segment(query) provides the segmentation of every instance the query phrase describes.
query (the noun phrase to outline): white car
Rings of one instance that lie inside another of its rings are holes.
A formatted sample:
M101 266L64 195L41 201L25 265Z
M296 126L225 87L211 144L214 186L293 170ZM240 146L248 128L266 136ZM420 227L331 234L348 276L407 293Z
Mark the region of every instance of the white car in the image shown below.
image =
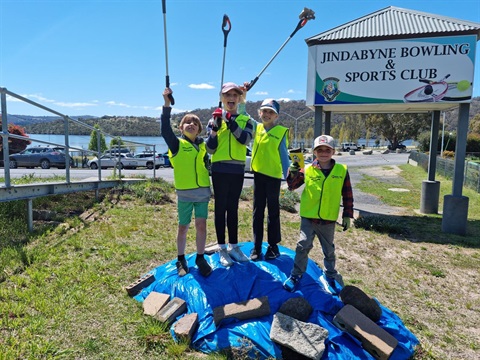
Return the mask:
M154 160L153 153L139 153L141 154L137 154L132 157L138 161L138 167L145 167L152 170L155 165L155 170L165 165L165 161L164 157L160 154L156 154Z
M96 156L94 159L88 161L88 166L92 169L98 169L100 164L102 168L109 168L116 167L121 169L125 168L129 168L134 169L139 166L140 166L138 160L132 157L127 156L124 154L119 154L113 155L109 154L105 154L100 157L100 161Z
M360 145L359 145L355 143L342 143L341 146L341 150L344 151L349 151L351 150L356 151L360 150Z

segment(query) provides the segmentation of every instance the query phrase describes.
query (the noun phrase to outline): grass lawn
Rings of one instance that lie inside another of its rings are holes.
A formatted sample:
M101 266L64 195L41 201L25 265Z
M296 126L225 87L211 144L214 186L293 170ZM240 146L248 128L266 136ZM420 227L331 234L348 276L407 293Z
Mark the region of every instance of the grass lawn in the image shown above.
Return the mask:
M142 305L128 296L124 288L146 272L176 257L176 229L177 225L175 197L170 184L158 180L129 188L101 192L102 201L96 204L93 192L65 196L52 196L34 201L34 209L55 209L58 215L55 222L35 223L35 233L26 233L24 202L0 204L0 303L0 360L7 359L227 359L225 354L205 355L188 348L186 344L173 342L168 330L161 324L143 315ZM346 283L358 286L396 313L421 341L414 359L480 359L480 295L478 290L480 261L480 195L466 189L464 193L470 200L467 237L441 233L441 215L419 215L414 211L419 208L421 183L427 176L421 168L405 165L398 168L398 185L365 175L358 189L377 196L387 204L405 207L405 215L391 216L385 220L393 231L384 233L354 227L344 233L339 227L336 233L337 265ZM281 211L283 245L294 250L299 232L299 214L288 211ZM239 220L239 237L244 241L251 240L252 192L247 188L241 201ZM207 243L214 243L213 206L211 201ZM319 244L315 243L310 258L321 264L323 259ZM451 192L451 182L441 179L441 199ZM190 230L187 252L195 252L195 240ZM407 187L411 192L393 193L388 188Z

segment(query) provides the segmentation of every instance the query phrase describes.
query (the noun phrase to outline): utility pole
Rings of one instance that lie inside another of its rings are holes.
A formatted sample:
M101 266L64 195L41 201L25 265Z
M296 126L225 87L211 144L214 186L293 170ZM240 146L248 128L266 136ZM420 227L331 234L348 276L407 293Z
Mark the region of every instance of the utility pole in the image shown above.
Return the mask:
M281 114L284 114L288 116L294 120L294 148L298 147L297 142L297 124L299 119L307 115L312 112L313 112L313 110L309 110L309 111L296 118L289 114L285 112L281 111Z

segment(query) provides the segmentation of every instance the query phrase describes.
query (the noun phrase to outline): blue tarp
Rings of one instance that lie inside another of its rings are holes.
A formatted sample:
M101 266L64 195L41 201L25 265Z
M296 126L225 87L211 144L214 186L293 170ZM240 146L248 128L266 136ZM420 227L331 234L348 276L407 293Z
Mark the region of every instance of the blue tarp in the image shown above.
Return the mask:
M284 302L290 298L302 296L310 303L314 310L307 322L319 324L330 332L322 359L375 359L363 349L358 341L335 326L332 322L334 316L344 305L339 298L324 290L319 278L323 273L320 267L311 260L296 292L290 293L282 288L283 281L288 277L293 266L294 251L279 245L281 256L275 260L240 263L236 263L228 269L220 266L218 254L205 255L214 270L207 279L201 276L195 264L195 253L185 255L191 271L185 277L178 277L175 264L176 259L156 268L149 272L154 275L155 281L136 295L135 299L141 302L153 291L168 294L172 297L179 297L187 302L188 313L198 313L199 327L192 339L192 348L208 353L231 347L241 347L247 338L253 347L251 354L261 359L272 357L281 359L281 351L278 345L271 341L269 335L273 316ZM248 320L226 319L216 328L213 318L213 311L215 307L237 302L241 302L268 295L271 315ZM398 316L381 304L382 316L377 324L396 338L399 343L389 360L410 359L418 340L404 325ZM252 242L240 243L243 253L248 255L253 246ZM267 244L263 244L263 251L265 254ZM172 329L171 334L175 337Z

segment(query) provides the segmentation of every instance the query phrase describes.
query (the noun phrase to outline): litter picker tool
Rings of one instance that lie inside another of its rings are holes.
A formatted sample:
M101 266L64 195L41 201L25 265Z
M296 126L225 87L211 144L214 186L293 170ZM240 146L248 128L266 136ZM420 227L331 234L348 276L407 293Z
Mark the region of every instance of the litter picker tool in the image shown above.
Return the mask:
M255 78L248 84L247 89L250 90L255 84L258 80L261 75L285 46L288 42L296 33L299 30L310 20L315 19L315 14L313 10L306 8L305 7L301 13L300 12L299 19L300 19L295 29L286 40L269 61Z
M231 29L231 23L229 17L225 14L223 17L222 25L222 29L224 36L224 48L223 57L222 68L221 79L220 88L223 84L224 78L224 73L226 54L227 42L227 38L229 33ZM221 95L221 91L220 93L219 108L222 106Z
M167 36L166 15L166 0L162 0L163 17L164 27L164 36L165 54L166 74L166 87L170 87L169 73L168 68L168 53ZM175 103L174 99L172 94L169 94L168 96L172 105L176 104Z

